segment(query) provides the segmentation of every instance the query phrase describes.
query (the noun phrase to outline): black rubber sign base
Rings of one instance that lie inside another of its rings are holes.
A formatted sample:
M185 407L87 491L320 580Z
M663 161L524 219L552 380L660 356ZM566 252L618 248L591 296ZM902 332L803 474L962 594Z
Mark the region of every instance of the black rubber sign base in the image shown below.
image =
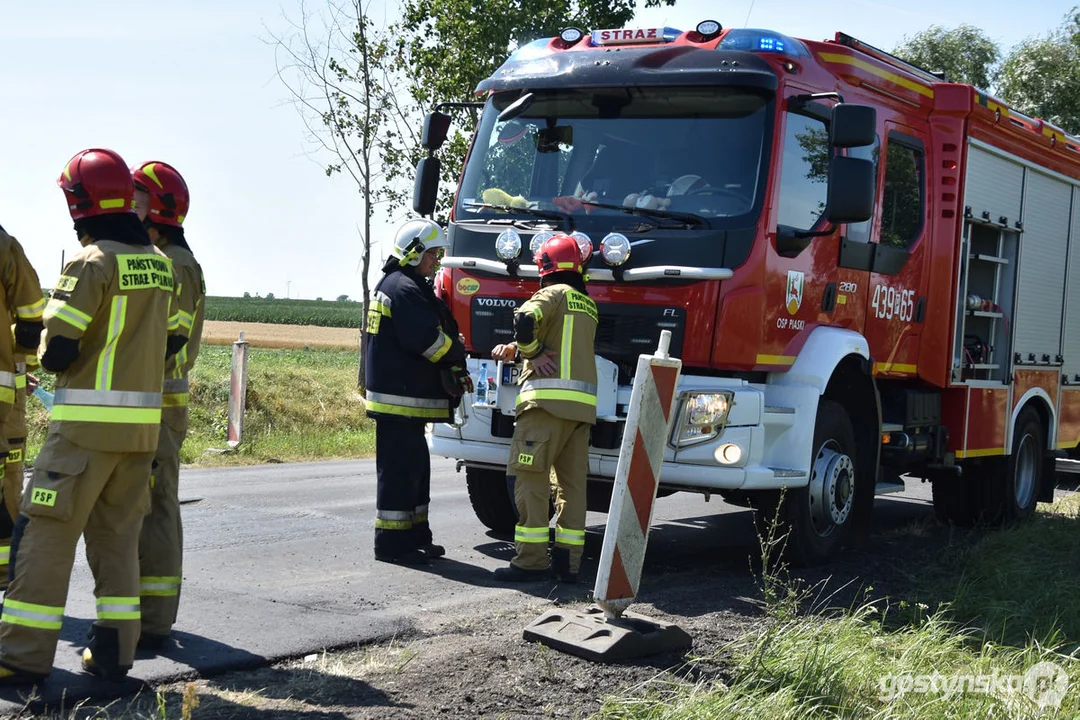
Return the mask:
M555 649L593 661L611 662L647 656L674 650L688 650L692 643L691 637L675 624L657 621L631 612L625 612L618 619L608 619L599 607L593 606L581 611L560 609L547 612L526 627L523 633L524 640L539 642Z

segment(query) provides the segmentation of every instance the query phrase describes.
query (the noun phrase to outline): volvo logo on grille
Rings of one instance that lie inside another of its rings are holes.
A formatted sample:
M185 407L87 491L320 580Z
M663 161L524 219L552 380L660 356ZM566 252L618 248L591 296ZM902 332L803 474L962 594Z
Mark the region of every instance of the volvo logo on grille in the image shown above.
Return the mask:
M474 302L481 307L517 307L520 301L516 299L485 297L474 298Z

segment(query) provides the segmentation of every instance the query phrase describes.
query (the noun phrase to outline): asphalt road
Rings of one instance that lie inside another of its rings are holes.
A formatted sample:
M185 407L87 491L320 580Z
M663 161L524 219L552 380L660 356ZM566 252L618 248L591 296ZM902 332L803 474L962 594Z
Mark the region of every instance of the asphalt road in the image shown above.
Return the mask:
M181 494L185 532L184 582L175 645L158 657L138 657L128 683L110 686L80 672L78 656L95 613L92 577L79 547L53 674L39 689L47 703L123 694L139 689L140 682L176 679L192 673L210 674L357 643L391 638L425 610L458 608L467 615L470 603L493 597L512 605L532 600L517 589L491 583L490 571L512 558L512 543L490 536L474 517L466 493L463 474L456 473L452 462L433 459L431 518L436 541L446 545L448 557L420 570L375 562L372 552L375 485L374 462L367 460L181 471ZM714 498L707 504L700 495L681 494L658 500L643 583L657 579L649 567L693 566L694 558L726 552L745 555L755 544L749 513ZM902 524L930 513L928 486L913 482L906 494L890 496L877 504L878 524ZM591 514L585 571L594 569L606 514ZM0 715L23 705L16 692L0 692Z

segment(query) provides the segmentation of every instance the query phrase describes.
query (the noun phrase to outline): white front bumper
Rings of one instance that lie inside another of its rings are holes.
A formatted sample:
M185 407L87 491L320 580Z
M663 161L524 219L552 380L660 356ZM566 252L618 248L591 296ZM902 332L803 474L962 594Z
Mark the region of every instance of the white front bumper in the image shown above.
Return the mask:
M725 389L734 392L735 397L726 428L714 439L677 450L668 443L665 447L661 476L661 484L691 488L734 490L761 490L806 485L809 478L810 443L812 439L819 391L809 386L789 385L783 386L751 384L736 379L681 375L677 393ZM510 438L494 438L490 433L492 408L472 407L473 395L463 397L467 420L460 428L445 424L435 425L427 437L431 454L462 460L467 464L505 466L508 460ZM614 479L618 462L618 450L592 448L589 457L589 474L594 477ZM740 461L728 466L716 460L716 449L726 443L736 443L742 450ZM617 411L619 417L625 417L631 389L625 386L618 389ZM479 360L469 359L469 369L475 378L479 373Z

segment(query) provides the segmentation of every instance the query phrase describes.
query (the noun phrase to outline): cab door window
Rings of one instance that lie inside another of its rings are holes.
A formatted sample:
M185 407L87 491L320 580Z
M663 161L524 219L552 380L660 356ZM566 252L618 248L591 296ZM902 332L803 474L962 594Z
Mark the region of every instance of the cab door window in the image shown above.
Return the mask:
M797 230L810 230L819 222L826 205L830 154L827 129L823 120L790 112L786 116L786 125L782 151L782 163L778 201L777 219L778 225Z
M916 139L894 132L889 133L886 150L886 160L880 238L881 244L903 250L909 249L920 236L924 219L925 187L924 154L922 143Z

